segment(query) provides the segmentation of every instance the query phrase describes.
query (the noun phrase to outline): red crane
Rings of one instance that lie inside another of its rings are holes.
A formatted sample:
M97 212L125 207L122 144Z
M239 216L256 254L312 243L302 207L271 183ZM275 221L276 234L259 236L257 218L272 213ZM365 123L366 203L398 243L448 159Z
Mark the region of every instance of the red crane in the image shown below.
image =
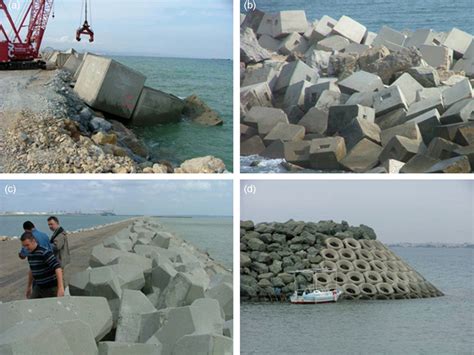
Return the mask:
M54 0L31 0L20 22L16 24L11 15L8 6L4 0L0 0L0 17L4 12L7 24L0 23L0 69L20 69L39 68L43 67L45 63L40 60L40 49L44 34L52 9ZM76 40L82 33L90 36L89 42L93 42L93 33L87 22L87 9L86 11L86 20L82 28L77 31ZM7 32L7 28L12 29L10 37Z

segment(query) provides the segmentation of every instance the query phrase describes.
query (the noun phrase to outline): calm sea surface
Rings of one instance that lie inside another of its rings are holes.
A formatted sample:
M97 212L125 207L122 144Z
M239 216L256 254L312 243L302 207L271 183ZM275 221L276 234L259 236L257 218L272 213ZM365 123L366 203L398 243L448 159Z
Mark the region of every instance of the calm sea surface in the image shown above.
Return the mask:
M241 307L241 354L470 354L474 353L474 249L391 248L437 287L445 293L445 297L409 300L345 301L330 304L310 305L270 304L254 304L244 303Z
M134 132L143 139L156 157L176 163L200 156L213 155L224 160L228 170L232 170L232 106L232 61L219 59L196 59L117 56L113 58L146 75L147 79L145 85L170 93L182 98L195 94L199 96L206 104L219 113L224 121L224 126L212 127L203 126L185 120L181 122L172 124L133 128Z

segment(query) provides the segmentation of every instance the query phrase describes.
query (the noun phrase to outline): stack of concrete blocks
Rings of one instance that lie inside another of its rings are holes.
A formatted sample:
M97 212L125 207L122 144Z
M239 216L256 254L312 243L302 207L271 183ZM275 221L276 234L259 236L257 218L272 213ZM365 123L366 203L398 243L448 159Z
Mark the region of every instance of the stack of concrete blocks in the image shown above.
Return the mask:
M241 299L247 301L265 302L277 300L283 295L287 300L296 289L339 289L343 291L342 298L347 300L398 299L407 299L437 297L444 294L439 290L391 250L376 239L376 234L370 227L363 225L358 227L350 226L346 222L338 223L332 221L310 222L300 222L291 220L285 223L260 223L255 225L252 221L242 221L240 234L241 286Z
M474 45L473 36L455 28L445 34L421 29L411 33L383 26L378 33L369 32L363 25L344 15L338 20L325 16L313 23L307 21L304 11L284 11L274 14L259 12L247 14L241 25L241 30L254 36L253 46L245 49L249 53L266 53L257 60L249 61L247 56L241 58L241 155L248 156L256 155L269 159L286 159L285 166L325 171L343 171L380 173L471 172L474 166L474 107L471 77L474 66ZM437 154L438 146L447 144L452 143L449 154Z
M0 329L0 353L13 348L12 354L26 353L35 346L40 346L44 353L131 354L187 354L191 353L214 354L232 354L233 293L232 273L198 249L165 230L154 218L141 218L133 222L130 226L93 248L89 268L72 275L69 282L69 291L72 297L7 303L0 305L1 324ZM17 328L26 325L34 331L16 337ZM55 335L55 342L38 341L47 332ZM45 316L52 317L52 326L42 322ZM24 342L23 348L17 344Z

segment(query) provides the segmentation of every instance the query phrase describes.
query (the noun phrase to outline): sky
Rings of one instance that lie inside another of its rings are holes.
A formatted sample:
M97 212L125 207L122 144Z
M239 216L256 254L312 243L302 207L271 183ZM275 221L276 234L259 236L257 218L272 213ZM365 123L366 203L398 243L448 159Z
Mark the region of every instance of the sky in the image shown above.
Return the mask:
M403 242L421 243L428 242L474 243L474 181L402 181L398 180L386 181L300 181L245 181L241 181L241 220L252 220L256 222L284 222L290 219L305 221L333 220L337 222L345 220L351 225L365 224L373 228L377 234L378 239L386 243ZM256 194L244 193L244 188L254 185Z
M89 22L95 34L95 42L90 44L85 37L81 42L75 42L75 32L81 22L82 6L83 0L55 0L54 5L55 18L50 17L42 47L50 47L61 49L75 48L100 54L137 55L195 58L232 58L232 0L135 0L131 1L117 0L91 0L92 18ZM29 1L23 0L5 0L6 4L18 1L21 10ZM11 10L12 16L20 12ZM5 20L0 16L2 24Z
M21 211L34 212L69 211L95 212L101 210L114 210L115 214L132 215L195 215L218 216L232 216L233 205L232 188L232 181L186 180L157 180L153 181L147 180L62 180L10 181L2 180L0 184L0 211ZM4 191L16 191L8 194Z

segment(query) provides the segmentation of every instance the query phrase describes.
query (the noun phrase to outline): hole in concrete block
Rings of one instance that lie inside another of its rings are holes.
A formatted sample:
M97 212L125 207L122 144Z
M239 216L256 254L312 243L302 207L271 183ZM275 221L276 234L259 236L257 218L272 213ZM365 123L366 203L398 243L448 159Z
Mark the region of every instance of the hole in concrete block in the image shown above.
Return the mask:
M300 41L299 40L295 40L294 44L296 45L300 44Z
M328 27L333 28L334 28L334 24L328 22L327 25Z
M326 144L325 145L321 145L320 144L319 149L326 149L330 147L330 144Z
M306 77L306 81L311 81L311 78L308 74Z
M385 100L391 97L391 93L387 93L387 94L381 96L381 100Z
M267 100L270 101L270 97L269 97L268 93L265 93L264 95Z

